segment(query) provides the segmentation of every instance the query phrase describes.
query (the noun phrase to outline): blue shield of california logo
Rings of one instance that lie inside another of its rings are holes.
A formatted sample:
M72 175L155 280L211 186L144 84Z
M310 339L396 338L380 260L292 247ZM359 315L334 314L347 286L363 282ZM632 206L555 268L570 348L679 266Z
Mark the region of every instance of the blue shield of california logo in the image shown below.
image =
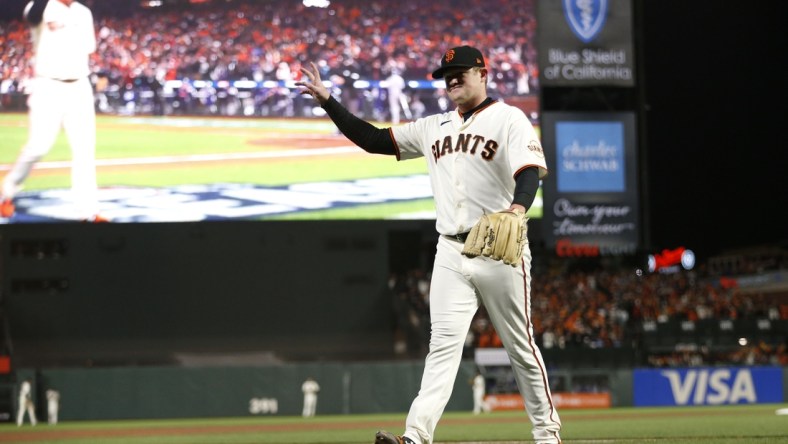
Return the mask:
M603 27L607 16L608 0L563 0L563 7L566 20L574 34L584 43L588 43L594 39L599 33Z

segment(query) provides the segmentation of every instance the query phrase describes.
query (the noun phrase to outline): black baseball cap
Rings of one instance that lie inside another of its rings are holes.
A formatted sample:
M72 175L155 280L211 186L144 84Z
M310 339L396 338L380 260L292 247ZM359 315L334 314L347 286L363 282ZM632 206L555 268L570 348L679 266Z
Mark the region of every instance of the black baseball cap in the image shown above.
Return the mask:
M448 69L456 67L485 67L484 58L480 50L470 46L465 45L456 47L450 49L442 56L440 69L435 70L431 75L435 79L443 78L444 72Z

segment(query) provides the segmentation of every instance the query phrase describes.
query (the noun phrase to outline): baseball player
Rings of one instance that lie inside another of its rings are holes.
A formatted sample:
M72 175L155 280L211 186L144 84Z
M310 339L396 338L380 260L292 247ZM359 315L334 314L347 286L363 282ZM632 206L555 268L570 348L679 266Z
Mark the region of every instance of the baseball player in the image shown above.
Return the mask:
M320 389L319 385L312 377L308 377L302 385L302 390L304 397L302 416L305 417L311 417L315 416L317 400L317 394Z
M46 390L47 405L48 419L48 424L52 425L56 425L58 422L59 404L60 398L60 394L57 390L51 389Z
M77 209L76 219L101 222L107 220L98 215L98 205L95 163L95 114L92 86L89 79L89 55L96 50L96 43L93 17L89 8L72 0L32 0L24 8L24 18L30 23L33 43L35 77L32 91L28 99L29 115L29 133L27 142L2 184L2 200L0 204L0 216L7 218L13 216L15 209L13 199L36 162L49 152L61 128L65 131L72 153L71 179L73 199Z
M435 429L451 394L461 360L463 345L475 312L484 304L509 356L520 393L523 397L535 440L538 444L559 443L561 423L550 393L545 365L534 339L530 315L531 254L526 241L516 262L511 265L484 255L469 257L462 253L468 233L487 215L500 212L523 216L533 202L540 180L547 172L543 150L534 129L521 110L487 97L488 74L482 53L474 47L462 46L447 50L432 78L445 80L447 95L458 108L449 112L425 117L399 126L379 129L353 115L331 96L323 84L316 65L302 69L308 81L296 83L318 101L343 134L367 152L396 156L397 161L422 157L427 161L436 208L436 228L439 234L430 293L431 338L420 389L410 408L403 436L381 430L375 435L377 444L428 444L433 442Z
M391 74L386 78L387 84L389 109L391 116L391 123L395 125L400 123L400 112L403 106L404 100L403 90L405 87L405 81L396 68L393 68Z
M481 372L477 371L471 382L473 397L473 414L477 415L483 412L489 412L489 407L484 399L486 392L486 384L485 379Z
M23 423L26 411L29 416L32 427L37 424L37 420L35 412L35 406L32 399L32 387L30 379L25 379L21 384L18 399L18 403L17 426L21 426Z

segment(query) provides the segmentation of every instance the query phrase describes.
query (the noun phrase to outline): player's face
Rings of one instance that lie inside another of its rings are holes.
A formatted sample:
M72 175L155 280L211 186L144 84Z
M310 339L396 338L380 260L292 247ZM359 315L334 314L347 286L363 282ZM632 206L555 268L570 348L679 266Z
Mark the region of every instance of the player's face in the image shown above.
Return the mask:
M463 112L471 109L483 101L486 96L486 70L474 68L468 69L462 69L450 70L444 74L447 95Z

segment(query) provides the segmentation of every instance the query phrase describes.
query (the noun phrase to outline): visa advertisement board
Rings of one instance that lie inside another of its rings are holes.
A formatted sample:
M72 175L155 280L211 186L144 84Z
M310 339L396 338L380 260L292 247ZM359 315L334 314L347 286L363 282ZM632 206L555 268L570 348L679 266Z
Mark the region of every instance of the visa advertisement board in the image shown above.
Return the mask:
M783 402L783 386L782 369L778 367L711 367L707 368L641 369L633 371L634 394L634 406L680 406L742 404L777 403Z

